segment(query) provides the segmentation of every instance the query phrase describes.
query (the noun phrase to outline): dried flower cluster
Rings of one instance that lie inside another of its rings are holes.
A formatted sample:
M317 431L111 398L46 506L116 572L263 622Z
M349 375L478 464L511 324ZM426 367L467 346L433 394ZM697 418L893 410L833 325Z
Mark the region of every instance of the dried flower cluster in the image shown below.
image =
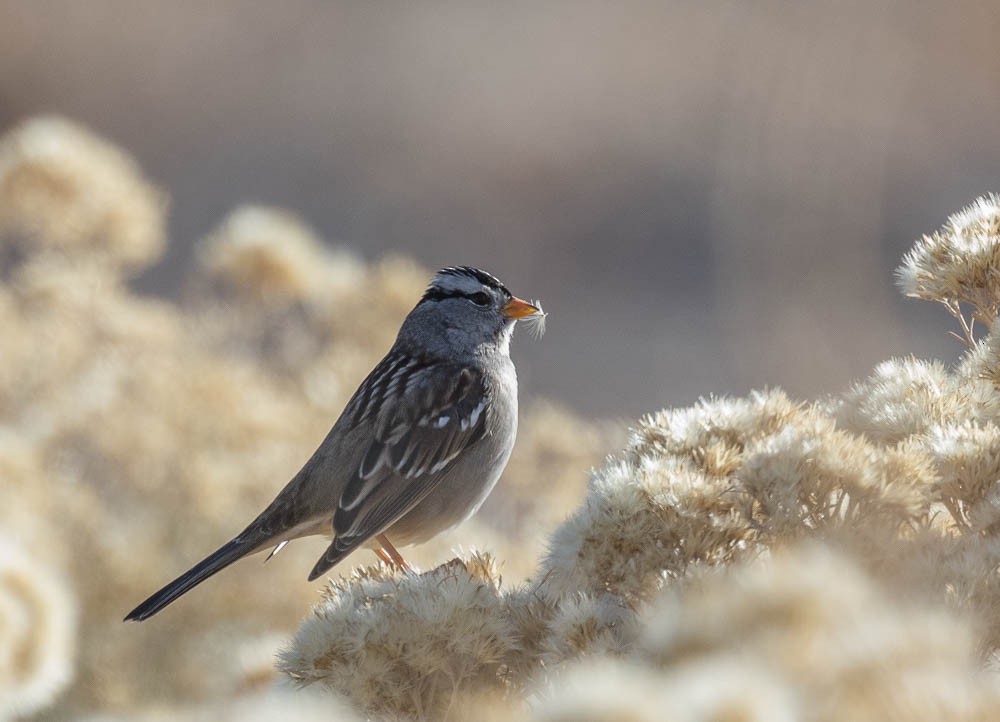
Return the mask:
M44 117L32 120L6 134L0 142L0 232L12 237L29 236L32 252L60 251L93 261L108 262L122 269L141 267L158 257L164 245L164 200L158 191L145 181L133 161L117 148L80 127L58 117Z
M996 282L1000 269L1000 195L992 194L981 198L968 207L950 217L942 229L919 240L906 256L897 272L898 283L906 295L940 302L959 320L966 342L971 346L975 346L974 323L978 321L991 328L1000 308L1000 285ZM971 318L966 320L960 304L971 306Z
M298 469L324 435L358 383L390 345L400 323L426 285L429 272L400 257L368 263L317 238L305 225L283 211L257 207L236 209L202 244L181 303L144 298L128 287L127 277L156 261L165 237L162 196L120 150L65 120L44 118L23 123L0 138L0 326L4 329L0 368L0 531L31 552L31 562L62 581L44 596L76 647L25 634L22 660L59 660L43 700L53 720L101 710L134 718L150 703L179 716L218 718L198 701L253 694L275 681L274 656L317 591L304 580L324 541L293 543L264 567L261 558L240 563L146 625L122 625L121 618L131 606L240 530ZM583 496L585 473L611 445L608 435L551 406L540 404L524 413L521 445L494 499L468 526L416 550L416 564L435 564L450 557L455 542L472 540L503 553L505 574L519 580L529 574L546 535ZM521 491L538 487L557 508L534 508ZM0 610L0 637L9 631L5 605ZM0 700L8 682L0 662ZM522 521L510 522L510 509L525 513ZM355 564L374 559L359 551Z
M991 674L979 670L970 628L941 608L894 600L854 563L828 549L808 543L793 550L777 551L774 556L699 575L686 585L667 589L642 613L642 631L629 653L620 659L597 658L571 664L550 683L537 706L537 718L545 722L618 719L741 720L750 721L793 720L993 720L1000 697L1000 688Z
M373 567L356 570L351 578L333 582L325 593L325 601L317 607L315 616L301 627L291 650L284 655L282 665L294 679L304 684L321 681L336 688L351 689L351 699L364 708L396 715L416 712L421 718L436 719L447 716L459 690L471 692L492 688L509 668L511 658L517 653L517 626L499 589L492 559L475 554L466 561L456 559L421 576L387 576L384 569Z
M50 704L56 695L64 689L72 677L75 640L75 609L71 595L61 578L10 540L0 536L0 721L24 716Z

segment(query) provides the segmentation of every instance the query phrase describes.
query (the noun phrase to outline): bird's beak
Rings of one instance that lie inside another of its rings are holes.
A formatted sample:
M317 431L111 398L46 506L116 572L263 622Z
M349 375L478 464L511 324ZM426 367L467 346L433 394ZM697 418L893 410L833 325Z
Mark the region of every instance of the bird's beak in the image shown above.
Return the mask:
M540 309L532 304L513 296L502 308L501 312L509 318L515 319L519 319L539 313Z

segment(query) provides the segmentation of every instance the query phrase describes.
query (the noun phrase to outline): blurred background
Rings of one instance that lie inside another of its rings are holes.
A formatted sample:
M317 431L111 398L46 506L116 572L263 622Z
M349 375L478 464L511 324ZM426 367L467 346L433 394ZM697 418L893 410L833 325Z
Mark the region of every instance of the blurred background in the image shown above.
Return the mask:
M239 203L259 202L293 209L326 239L373 259L389 251L407 254L429 267L468 262L496 272L518 294L542 299L552 316L545 341L515 343L525 391L555 398L584 413L627 417L713 393L743 393L754 386L779 385L798 397L836 391L891 354L953 358L961 349L944 335L952 325L941 310L901 298L893 287L892 270L915 238L938 227L948 214L998 185L1000 146L993 140L1000 111L1000 6L991 0L864 2L481 3L353 3L300 0L278 3L0 2L0 127L43 111L68 115L131 152L149 177L171 194L168 252L137 280L140 291L171 297L182 287L195 243Z

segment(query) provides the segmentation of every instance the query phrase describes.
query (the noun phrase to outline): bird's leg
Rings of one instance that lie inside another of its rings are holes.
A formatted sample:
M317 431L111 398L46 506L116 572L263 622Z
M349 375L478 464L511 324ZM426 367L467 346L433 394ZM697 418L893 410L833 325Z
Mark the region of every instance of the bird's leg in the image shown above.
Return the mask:
M375 549L376 554L381 561L390 566L395 566L394 562L388 553L382 548Z
M379 551L385 554L394 565L401 570L408 573L413 574L413 570L384 534L376 535L376 539L382 547ZM380 553L380 558L386 559Z

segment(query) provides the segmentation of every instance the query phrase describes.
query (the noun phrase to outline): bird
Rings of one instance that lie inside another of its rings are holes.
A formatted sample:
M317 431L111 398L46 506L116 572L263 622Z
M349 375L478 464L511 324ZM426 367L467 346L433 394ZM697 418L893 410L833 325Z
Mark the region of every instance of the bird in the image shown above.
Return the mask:
M489 495L507 464L517 433L517 377L508 349L517 320L541 325L546 315L539 303L519 299L494 275L472 266L451 266L437 272L421 298L403 322L392 347L360 385L319 447L272 501L242 532L128 613L124 621L144 621L205 580L245 556L271 548L269 559L291 540L317 534L332 535L332 540L307 577L314 581L358 548L370 546L383 561L407 571L411 569L396 547L422 543L473 515Z

